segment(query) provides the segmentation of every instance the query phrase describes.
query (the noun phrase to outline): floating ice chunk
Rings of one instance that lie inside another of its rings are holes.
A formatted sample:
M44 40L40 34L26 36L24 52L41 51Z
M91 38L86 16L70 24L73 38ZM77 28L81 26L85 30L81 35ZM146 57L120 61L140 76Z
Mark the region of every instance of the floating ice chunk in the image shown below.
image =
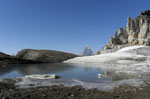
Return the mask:
M56 79L61 78L59 76L52 74L44 75L34 74L32 75L26 75L25 78L36 79Z

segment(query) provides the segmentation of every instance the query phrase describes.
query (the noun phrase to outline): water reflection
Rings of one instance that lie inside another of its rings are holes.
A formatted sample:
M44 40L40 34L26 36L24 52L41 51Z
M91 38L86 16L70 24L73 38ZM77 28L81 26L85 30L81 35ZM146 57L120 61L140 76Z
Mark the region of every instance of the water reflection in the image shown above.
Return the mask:
M112 69L104 68L99 68L102 66L97 66L97 67L90 65L91 66L86 66L80 65L82 66L77 66L69 64L22 64L19 65L11 66L0 68L0 78L10 77L21 76L35 74L57 74L65 78L74 78L87 81L91 81L106 80L105 78L109 79L110 80L115 81L119 80L128 79L136 77L136 76L123 73L119 72L119 74L116 70ZM101 74L106 75L101 78L98 78L98 74Z
M107 77L108 78L112 81L115 81L127 79L137 78L138 76L138 75L126 73L125 72L121 72L117 70L112 68L108 68L108 66L104 66L107 64L104 65L100 64L92 64L88 63L90 64L68 64L71 66L80 67L84 67L84 72L92 72L90 71L94 68L100 72L97 72L97 74L101 74L104 76L102 77Z
M105 68L98 68L100 72L101 71L102 71L104 76L105 74L110 80L115 81L127 79L135 78L138 76L135 75L122 72L118 72L117 70Z
M75 67L71 66L68 66L64 64L21 64L19 65L13 65L15 66L11 65L13 66L4 67L0 68L0 76L7 74L11 72L16 71L22 75L24 76L24 75L39 74L48 74L53 73L66 71L71 69Z
M16 68L16 64L15 66L13 65L11 66L6 67L8 66L5 67L0 67L0 75L3 75L15 70Z
M84 72L87 73L91 71L93 69L89 67L84 67Z
M66 71L71 69L75 67L71 66L68 66L64 64L29 64L31 65L26 65L18 66L17 68L18 72L24 75L37 74L46 74L60 72Z

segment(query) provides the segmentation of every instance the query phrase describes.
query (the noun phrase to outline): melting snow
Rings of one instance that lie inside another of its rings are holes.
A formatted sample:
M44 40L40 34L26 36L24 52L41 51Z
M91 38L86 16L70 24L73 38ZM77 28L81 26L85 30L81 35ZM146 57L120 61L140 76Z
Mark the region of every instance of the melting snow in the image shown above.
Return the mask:
M146 46L131 46L122 49L118 51L113 53L109 53L97 55L92 56L78 57L65 61L63 62L65 63L74 64L78 65L77 64L81 66L81 64L85 66L91 65L102 68L110 68L116 70L116 72L117 72L132 73L138 75L140 75L144 73L149 73L150 71L150 47Z

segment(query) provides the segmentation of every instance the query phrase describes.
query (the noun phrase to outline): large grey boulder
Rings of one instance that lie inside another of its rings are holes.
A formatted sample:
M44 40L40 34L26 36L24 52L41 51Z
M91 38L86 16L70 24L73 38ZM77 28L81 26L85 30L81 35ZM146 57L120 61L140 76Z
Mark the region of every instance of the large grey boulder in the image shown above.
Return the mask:
M24 49L20 51L19 51L16 56L17 57L22 59L31 60L44 63L59 63L68 59L70 59L76 57L77 57L77 55L69 53L62 52L58 51L48 50L40 50L28 49Z

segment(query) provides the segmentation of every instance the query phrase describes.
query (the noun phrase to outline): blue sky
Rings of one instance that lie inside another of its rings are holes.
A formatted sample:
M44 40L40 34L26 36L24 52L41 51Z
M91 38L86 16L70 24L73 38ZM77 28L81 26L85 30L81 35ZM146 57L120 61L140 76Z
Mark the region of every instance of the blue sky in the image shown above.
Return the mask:
M150 9L150 0L0 0L0 51L11 54L15 53L22 49L28 48L33 49L46 49L62 51L69 52L77 54L81 53L85 45L89 45L94 52L96 52L102 48L109 40L110 37L114 35L115 29L119 29L121 27L125 27L127 19L127 17L135 18L141 11Z

